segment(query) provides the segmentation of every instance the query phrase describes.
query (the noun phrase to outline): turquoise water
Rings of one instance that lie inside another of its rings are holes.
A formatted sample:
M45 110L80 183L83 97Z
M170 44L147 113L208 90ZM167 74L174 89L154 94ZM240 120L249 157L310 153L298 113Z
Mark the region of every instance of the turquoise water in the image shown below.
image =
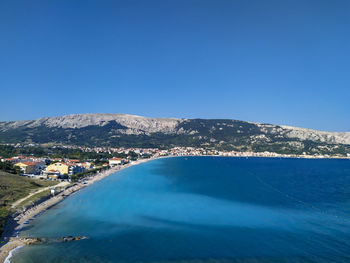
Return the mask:
M181 157L156 160L126 169L103 180L71 196L33 221L21 235L54 238L69 235L84 235L90 238L86 240L63 243L52 243L24 247L15 254L11 261L15 263L44 262L350 262L350 160L316 160L294 159L252 158Z

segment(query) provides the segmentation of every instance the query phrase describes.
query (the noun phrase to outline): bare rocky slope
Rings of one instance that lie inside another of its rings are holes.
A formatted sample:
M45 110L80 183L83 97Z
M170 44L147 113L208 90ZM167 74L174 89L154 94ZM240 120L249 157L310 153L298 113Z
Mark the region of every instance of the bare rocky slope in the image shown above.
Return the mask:
M0 143L28 142L39 143L56 143L90 145L121 146L156 147L188 146L209 147L224 149L285 152L296 153L315 153L346 154L350 146L350 132L328 132L287 126L255 123L234 120L216 119L185 119L163 118L153 118L124 114L73 114L59 117L46 117L35 120L6 122L0 122Z
M106 126L110 121L115 121L124 126L130 128L128 129L150 132L170 132L174 130L179 121L180 120L174 119L146 118L146 117L124 114L71 114L69 115L54 117L45 117L35 120L24 121L4 122L0 124L0 128L4 129L13 128L19 128L24 127L33 128L41 126L44 126L52 128L83 128L89 126Z

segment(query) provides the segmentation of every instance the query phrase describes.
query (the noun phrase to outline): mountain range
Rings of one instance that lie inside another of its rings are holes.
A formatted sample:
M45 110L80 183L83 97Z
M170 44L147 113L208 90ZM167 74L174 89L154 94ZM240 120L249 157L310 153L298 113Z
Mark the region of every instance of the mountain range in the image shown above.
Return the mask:
M229 119L187 119L165 118L153 118L124 114L71 114L58 117L46 117L35 120L0 122L0 143L54 143L75 145L96 146L127 147L147 147L167 148L177 146L187 146L211 148L222 150L253 151L268 151L280 153L306 154L338 154L343 155L350 154L350 132L328 132L288 126L256 123Z

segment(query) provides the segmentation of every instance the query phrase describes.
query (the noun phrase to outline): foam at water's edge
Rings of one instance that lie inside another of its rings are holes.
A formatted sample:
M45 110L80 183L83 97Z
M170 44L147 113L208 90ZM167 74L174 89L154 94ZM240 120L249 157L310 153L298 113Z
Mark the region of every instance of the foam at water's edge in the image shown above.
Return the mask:
M17 252L15 251L23 247L25 245L21 245L13 249L9 252L9 254L5 260L4 263L8 263L12 262L10 260L13 255L14 252Z

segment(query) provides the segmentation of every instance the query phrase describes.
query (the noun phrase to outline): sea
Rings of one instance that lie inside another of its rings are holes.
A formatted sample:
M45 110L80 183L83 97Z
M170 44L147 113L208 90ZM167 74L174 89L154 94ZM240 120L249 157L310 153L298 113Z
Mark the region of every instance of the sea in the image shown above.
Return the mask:
M46 243L37 245L25 246L15 251L11 259L11 263L84 262L150 263L173 262L183 263L258 262L350 262L350 160L330 159L256 158L214 157L178 157L153 160L118 172L70 196L60 203L31 221L20 236L46 238ZM63 236L86 236L87 239L68 242L59 242Z

